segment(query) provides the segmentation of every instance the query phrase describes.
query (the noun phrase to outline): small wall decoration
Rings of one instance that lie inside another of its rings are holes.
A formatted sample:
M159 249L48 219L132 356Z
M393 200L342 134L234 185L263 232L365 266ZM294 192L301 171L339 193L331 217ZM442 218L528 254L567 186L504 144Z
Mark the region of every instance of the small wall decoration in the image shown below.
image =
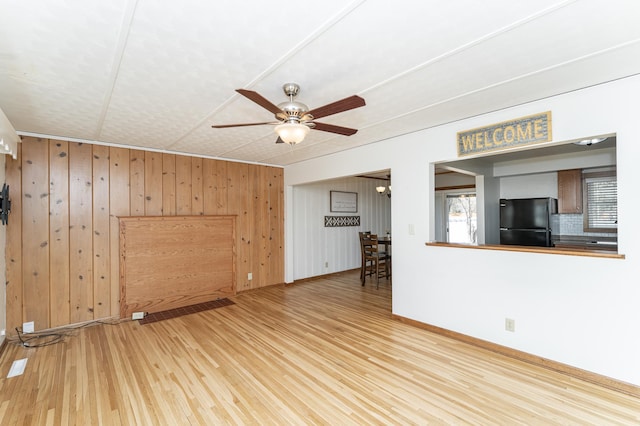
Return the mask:
M357 213L357 198L358 194L356 192L352 192L330 191L330 212L353 213Z
M356 226L360 226L360 216L324 216L324 227L339 227Z

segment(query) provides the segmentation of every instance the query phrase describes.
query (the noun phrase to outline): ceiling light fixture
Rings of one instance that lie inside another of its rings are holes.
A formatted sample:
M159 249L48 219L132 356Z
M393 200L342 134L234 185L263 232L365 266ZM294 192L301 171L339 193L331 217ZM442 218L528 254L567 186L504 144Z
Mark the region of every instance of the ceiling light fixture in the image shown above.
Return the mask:
M599 143L604 141L608 138L606 137L600 137L602 138L597 138L585 139L574 143L575 145L588 146Z
M391 197L391 185L389 185L388 188L384 186L377 186L376 189L379 195L386 195L389 197Z
M274 130L278 135L282 141L291 145L294 145L303 141L307 134L309 133L310 129L309 127L303 124L294 122L287 122L276 126Z

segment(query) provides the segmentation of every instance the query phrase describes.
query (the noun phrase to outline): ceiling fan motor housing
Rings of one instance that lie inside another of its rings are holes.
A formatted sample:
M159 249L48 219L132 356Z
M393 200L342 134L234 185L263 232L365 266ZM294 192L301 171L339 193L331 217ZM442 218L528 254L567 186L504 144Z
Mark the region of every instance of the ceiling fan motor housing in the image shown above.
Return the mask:
M300 122L304 117L304 120L309 120L313 118L305 113L309 112L309 108L304 104L296 101L289 101L279 104L278 106L286 115L283 117L281 113L275 114L276 118L284 120L294 120Z
M283 92L289 97L289 101L281 103L277 105L285 114L278 113L274 116L280 120L284 120L288 122L293 122L298 123L302 121L308 121L314 118L306 113L310 110L308 106L300 102L294 101L293 99L299 92L300 88L298 84L294 83L287 83L283 85Z

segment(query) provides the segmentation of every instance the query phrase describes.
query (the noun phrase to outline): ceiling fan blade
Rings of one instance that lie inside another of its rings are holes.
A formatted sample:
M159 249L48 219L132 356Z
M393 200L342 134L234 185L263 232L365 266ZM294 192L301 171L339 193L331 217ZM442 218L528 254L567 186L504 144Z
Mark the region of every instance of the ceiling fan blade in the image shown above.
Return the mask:
M238 89L235 91L244 96L262 107L275 114L279 113L283 113L283 111L275 105L261 95L254 91L247 90L243 89Z
M346 136L350 136L354 134L359 130L356 129L343 127L324 123L314 122L315 126L313 129L328 132L344 135Z
M315 118L320 118L324 117L356 108L361 107L365 105L365 100L357 95L353 95L344 99L334 102L318 108L313 109L307 113L310 114Z
M257 123L252 123L234 124L216 125L212 125L212 128L220 128L239 127L252 126L261 125L274 124L278 124L278 122L259 122Z

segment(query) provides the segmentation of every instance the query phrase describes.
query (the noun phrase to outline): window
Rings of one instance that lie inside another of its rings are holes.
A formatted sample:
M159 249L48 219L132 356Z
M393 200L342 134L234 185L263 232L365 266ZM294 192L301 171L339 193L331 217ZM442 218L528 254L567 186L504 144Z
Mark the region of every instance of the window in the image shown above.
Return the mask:
M447 242L454 243L477 244L477 226L476 203L476 197L475 193L464 193L462 194L450 194L446 196L446 210Z
M584 232L608 232L613 233L617 232L617 181L615 170L610 171L583 173Z

